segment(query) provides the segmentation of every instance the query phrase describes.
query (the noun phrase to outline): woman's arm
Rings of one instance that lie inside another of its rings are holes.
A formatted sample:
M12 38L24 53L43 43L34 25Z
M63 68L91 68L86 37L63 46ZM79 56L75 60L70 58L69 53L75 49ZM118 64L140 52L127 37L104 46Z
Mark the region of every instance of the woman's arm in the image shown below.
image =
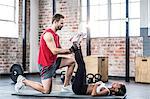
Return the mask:
M97 93L96 90L98 86L98 84L95 84L92 91L91 95L94 96L104 96L108 94L109 93L107 89L106 88L102 88L100 92Z

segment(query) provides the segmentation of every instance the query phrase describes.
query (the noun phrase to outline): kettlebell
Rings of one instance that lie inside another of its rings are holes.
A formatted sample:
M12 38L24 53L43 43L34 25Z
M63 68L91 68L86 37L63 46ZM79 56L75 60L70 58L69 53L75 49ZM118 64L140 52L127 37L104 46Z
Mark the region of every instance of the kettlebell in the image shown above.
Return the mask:
M95 83L99 81L101 81L101 77L103 77L99 74L95 74Z
M95 82L93 81L94 77L94 74L90 73L88 73L86 77L87 77L87 80L88 84Z
M71 83L73 83L75 76L72 76L71 81Z
M62 83L64 83L65 77L65 71L62 71L61 74L61 78L60 76Z
M71 79L71 83L73 83L73 80L74 82L76 72L74 70L74 72Z

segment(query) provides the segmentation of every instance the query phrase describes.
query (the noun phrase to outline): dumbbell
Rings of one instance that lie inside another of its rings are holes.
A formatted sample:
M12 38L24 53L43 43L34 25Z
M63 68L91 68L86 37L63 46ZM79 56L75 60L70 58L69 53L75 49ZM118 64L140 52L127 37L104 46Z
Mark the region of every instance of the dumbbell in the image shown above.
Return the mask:
M101 81L101 77L103 77L99 74L95 74L95 83L99 81Z
M86 75L88 84L89 84L94 82L93 78L94 80L94 75L95 74L89 73Z
M19 75L23 75L23 67L22 69L21 65L17 64L13 64L11 68L10 69L10 77L16 84L17 82L17 78Z

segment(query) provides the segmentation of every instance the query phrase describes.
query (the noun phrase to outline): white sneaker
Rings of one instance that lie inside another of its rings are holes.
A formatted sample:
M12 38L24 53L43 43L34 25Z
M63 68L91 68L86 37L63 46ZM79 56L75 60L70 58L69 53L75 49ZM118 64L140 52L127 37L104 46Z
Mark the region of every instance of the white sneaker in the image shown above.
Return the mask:
M64 86L62 87L61 92L74 92L72 91L72 87L73 86L69 85L65 87Z
M79 33L77 34L71 38L70 39L71 42L75 42L80 43L86 34L84 33Z
M20 82L21 82L26 79L26 78L21 75L20 74L17 78L17 83Z
M17 83L15 85L15 91L18 92L19 92L20 89L24 86L26 85L21 81L26 80L24 79L26 78L21 75L19 75L17 79Z

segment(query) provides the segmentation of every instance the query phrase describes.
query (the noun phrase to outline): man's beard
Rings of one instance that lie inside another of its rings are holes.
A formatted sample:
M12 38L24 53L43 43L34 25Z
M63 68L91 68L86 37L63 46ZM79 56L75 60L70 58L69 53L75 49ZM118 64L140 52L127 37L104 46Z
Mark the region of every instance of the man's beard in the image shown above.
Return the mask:
M59 27L59 25L56 30L61 30L62 28L62 26Z

